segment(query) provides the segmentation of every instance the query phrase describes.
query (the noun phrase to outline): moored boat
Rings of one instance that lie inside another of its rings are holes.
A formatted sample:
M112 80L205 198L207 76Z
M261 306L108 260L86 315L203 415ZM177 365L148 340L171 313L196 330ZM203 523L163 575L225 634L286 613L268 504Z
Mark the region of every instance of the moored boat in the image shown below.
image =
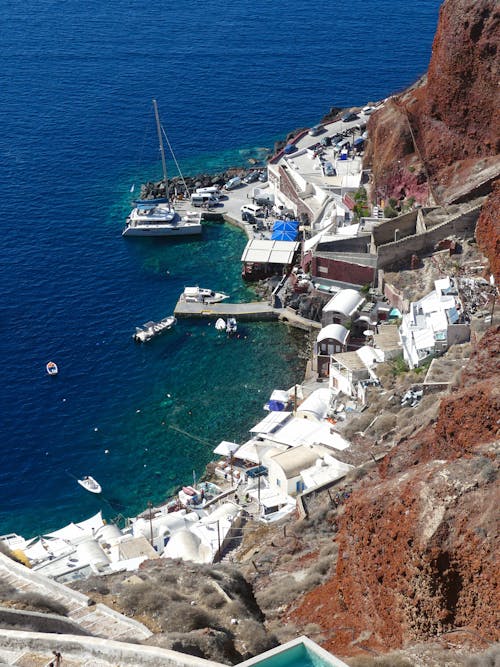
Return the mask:
M226 331L228 335L236 334L237 330L237 322L235 318L234 317L230 317L227 321L226 327Z
M218 318L215 323L215 329L220 332L226 330L226 323L224 319L222 318Z
M177 322L175 316L171 315L157 322L149 321L144 324L140 327L136 327L136 331L133 337L135 341L143 343L149 341L156 336L172 328Z
M88 491L95 494L100 494L102 490L101 486L92 476L86 476L81 479L77 480L80 485Z
M53 376L58 374L58 367L56 363L52 361L49 361L46 365L46 369L48 374Z
M153 104L162 163L163 175L162 188L166 197L154 199L136 201L135 206L127 218L125 228L122 233L123 236L152 236L173 237L191 235L198 235L202 233L201 216L189 212L182 217L175 209L169 197L169 191L164 148L162 131L156 99L153 99Z
M193 286L195 287L185 287L183 294L181 295L181 299L187 302L196 302L210 304L220 302L230 297L223 293L219 293L209 289Z

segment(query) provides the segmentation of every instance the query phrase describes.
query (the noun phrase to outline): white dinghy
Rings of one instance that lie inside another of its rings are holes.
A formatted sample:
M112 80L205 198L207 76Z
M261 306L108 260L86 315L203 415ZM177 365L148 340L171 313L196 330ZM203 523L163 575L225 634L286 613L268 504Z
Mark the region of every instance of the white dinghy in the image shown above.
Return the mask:
M92 476L86 476L81 479L77 480L80 485L85 489L90 492L96 494L100 494L102 490L101 486Z

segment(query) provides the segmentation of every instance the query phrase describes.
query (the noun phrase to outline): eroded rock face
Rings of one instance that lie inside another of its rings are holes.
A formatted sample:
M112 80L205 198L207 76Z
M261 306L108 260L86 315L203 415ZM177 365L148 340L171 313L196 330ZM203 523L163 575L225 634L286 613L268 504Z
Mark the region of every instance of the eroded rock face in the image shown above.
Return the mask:
M338 535L339 554L336 574L325 587L316 589L306 596L294 614L302 621L307 618L319 624L329 638L326 644L332 651L345 654L356 651L356 640L362 638L367 645L382 651L403 646L408 642L426 640L459 627L467 627L492 640L496 637L495 620L490 612L496 605L497 576L496 557L497 544L498 464L495 455L500 439L500 327L489 329L477 347L462 377L462 383L441 405L438 419L407 440L401 441L380 467L372 480L367 481L348 501Z
M465 193L490 181L500 172L500 120L498 112L500 97L498 89L500 28L500 7L497 0L445 0L442 6L427 79L401 95L391 99L381 111L373 115L368 127L372 144L368 148L367 161L372 165L376 188L380 193L399 198L400 183L412 175L428 181L431 197L438 203L447 203L461 198ZM413 193L421 203L426 203L426 192L422 189ZM382 143L384 136L391 127L393 134L390 145Z
M500 178L494 184L492 192L483 206L481 212L476 229L476 238L482 251L488 258L490 266L489 269L495 277L497 287L500 287Z

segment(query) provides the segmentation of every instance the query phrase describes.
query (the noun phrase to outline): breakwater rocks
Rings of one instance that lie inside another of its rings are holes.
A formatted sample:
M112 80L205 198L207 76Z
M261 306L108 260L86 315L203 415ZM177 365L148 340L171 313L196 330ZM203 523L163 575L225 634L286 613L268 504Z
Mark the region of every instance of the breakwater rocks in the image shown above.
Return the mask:
M174 177L168 181L168 193L170 197L187 197L198 188L217 186L221 188L231 178L235 176L243 178L254 171L261 171L265 165L261 162L255 159L252 168L240 167L229 168L222 172L211 174L202 173L195 176L183 177ZM162 197L166 197L165 185L163 180L156 182L147 182L141 186L141 191L140 198L144 200Z

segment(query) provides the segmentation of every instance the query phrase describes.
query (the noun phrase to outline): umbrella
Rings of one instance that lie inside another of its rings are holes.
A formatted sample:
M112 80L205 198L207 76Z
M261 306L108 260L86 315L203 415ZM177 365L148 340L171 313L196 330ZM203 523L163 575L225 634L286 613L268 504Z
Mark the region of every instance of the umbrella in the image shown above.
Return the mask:
M290 231L282 230L277 230L272 232L271 240L278 241L296 241L298 234L297 230L288 230Z
M296 231L299 225L298 221L277 220L273 225L273 231Z

